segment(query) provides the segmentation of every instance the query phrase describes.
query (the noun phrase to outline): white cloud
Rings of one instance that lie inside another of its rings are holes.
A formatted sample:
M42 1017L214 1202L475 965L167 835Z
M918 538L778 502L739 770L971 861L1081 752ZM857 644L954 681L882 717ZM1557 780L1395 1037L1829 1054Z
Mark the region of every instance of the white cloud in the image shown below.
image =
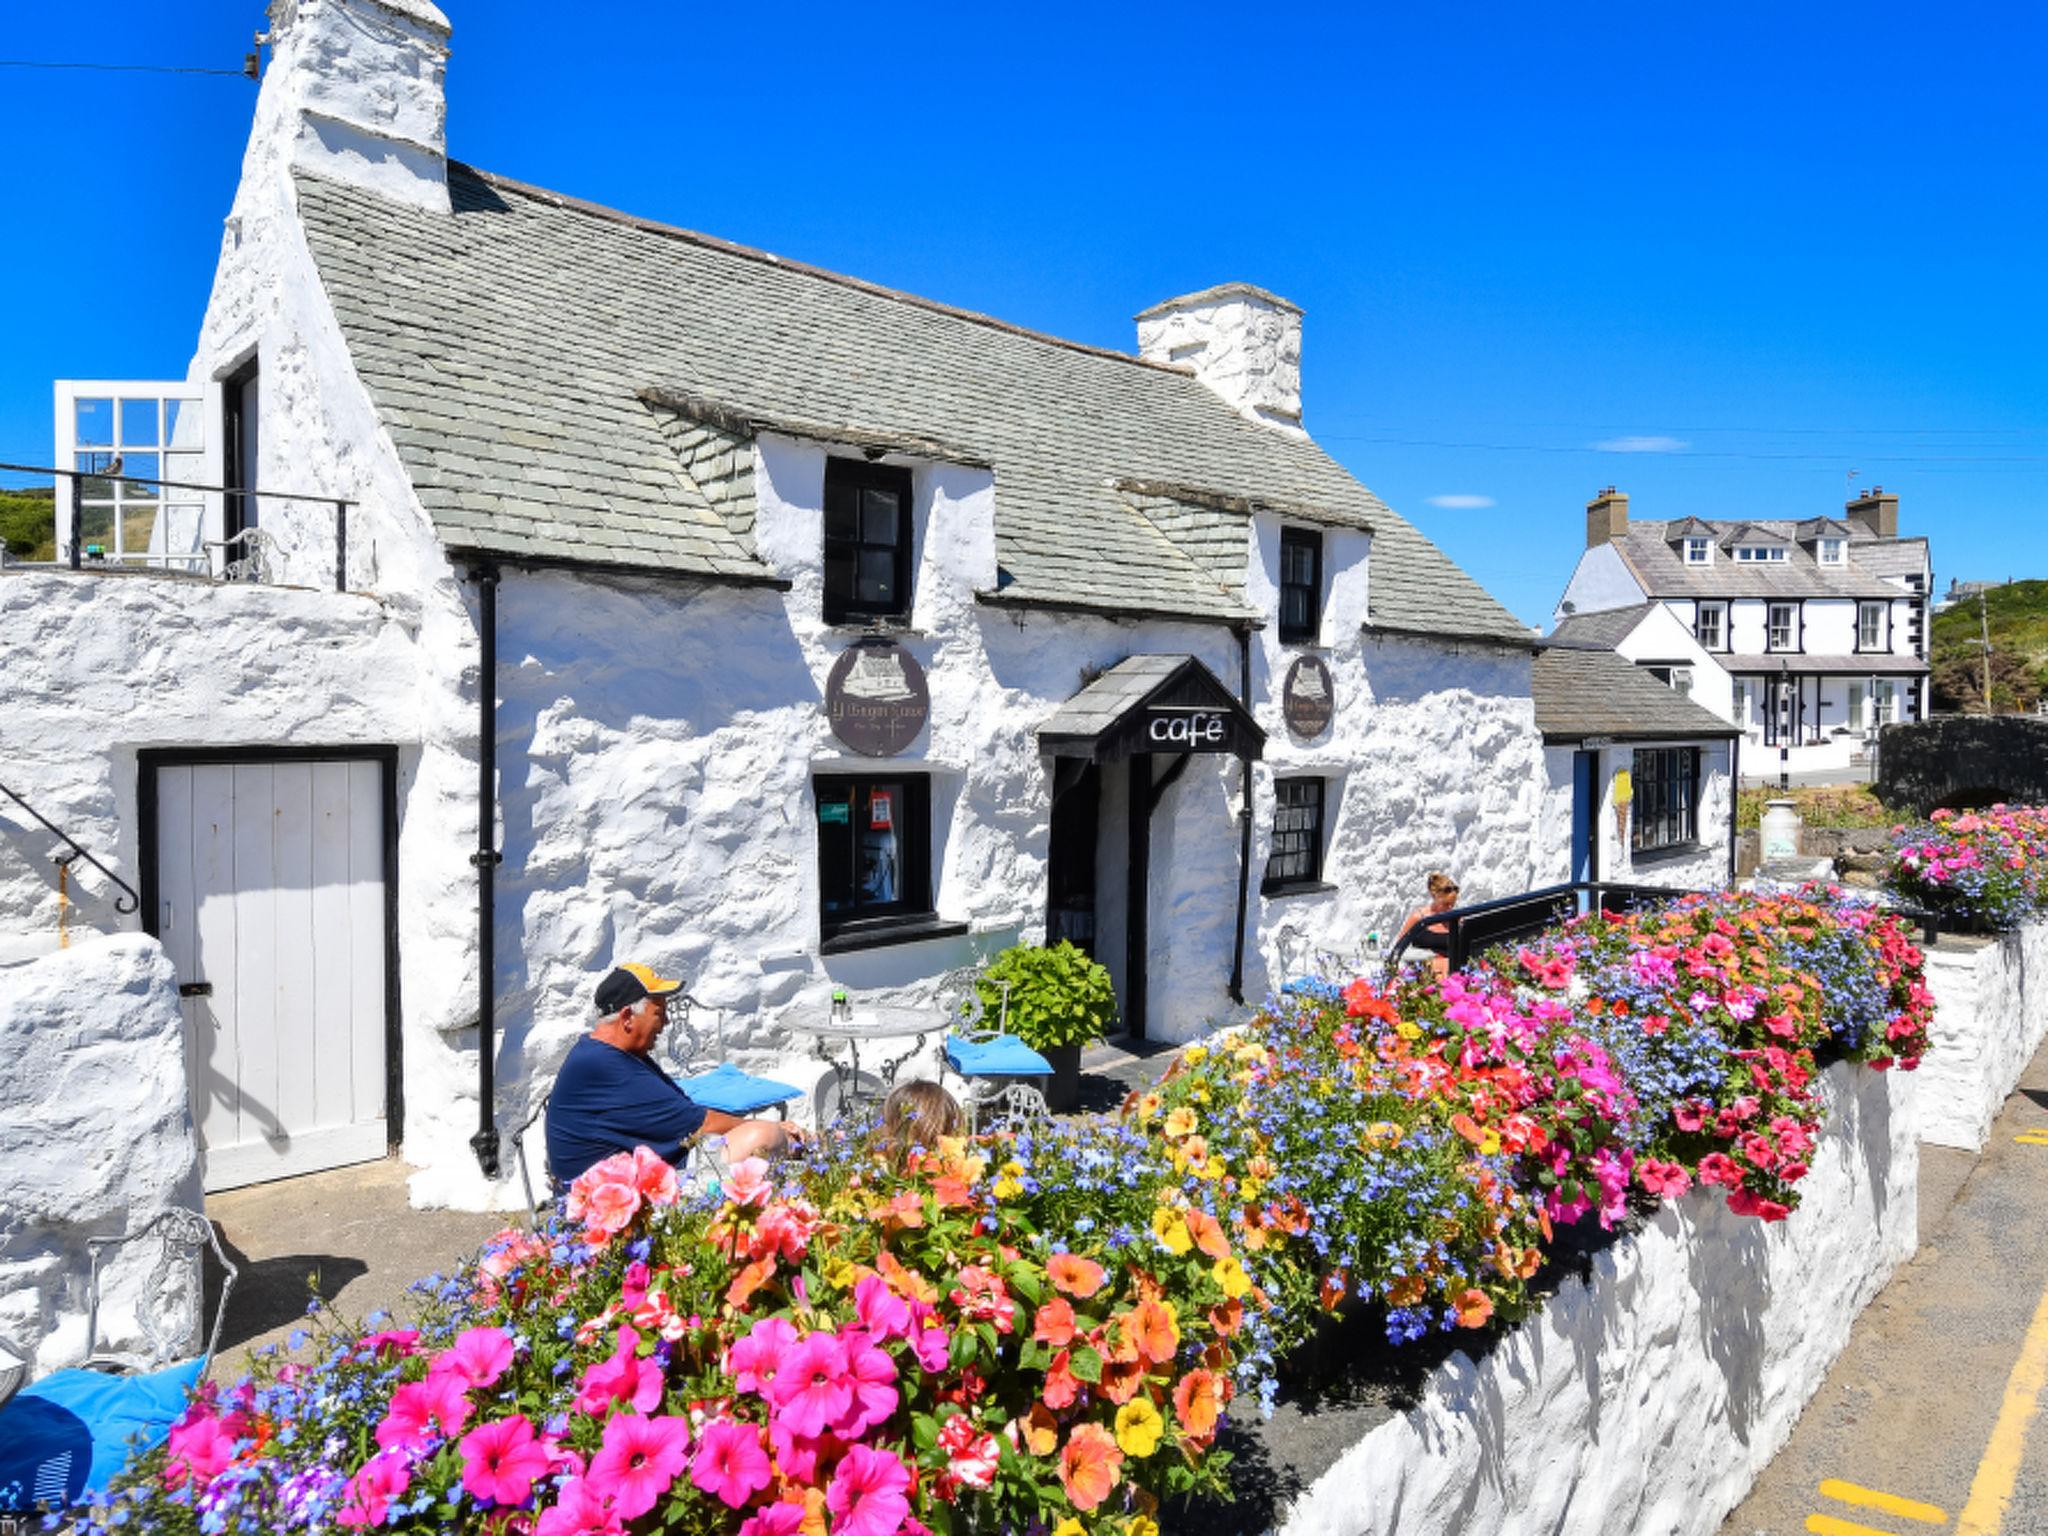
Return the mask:
M1682 453L1690 447L1688 442L1669 436L1653 435L1626 436L1603 440L1592 445L1595 451L1610 453L1632 454L1636 453L1665 454Z
M1427 505L1446 510L1474 510L1494 507L1497 503L1494 498L1486 495L1458 493L1437 495L1427 498Z

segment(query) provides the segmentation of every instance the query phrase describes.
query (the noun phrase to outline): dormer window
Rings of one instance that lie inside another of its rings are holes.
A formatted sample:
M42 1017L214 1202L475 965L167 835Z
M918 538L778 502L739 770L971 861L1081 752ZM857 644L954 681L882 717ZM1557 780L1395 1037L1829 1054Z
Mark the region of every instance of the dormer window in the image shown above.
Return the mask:
M1705 566L1711 562L1713 545L1709 537L1689 536L1684 541L1684 560L1687 565Z
M1281 528L1278 632L1281 643L1312 644L1319 638L1321 593L1322 536L1319 530L1292 527Z
M1738 545L1734 550L1735 559L1740 563L1783 562L1786 558L1786 548L1780 545Z
M1817 547L1817 560L1820 565L1838 567L1845 563L1845 540L1839 537L1827 537L1819 540Z
M833 458L827 460L824 491L823 596L824 620L832 624L908 618L911 609L912 535L911 475L906 468Z

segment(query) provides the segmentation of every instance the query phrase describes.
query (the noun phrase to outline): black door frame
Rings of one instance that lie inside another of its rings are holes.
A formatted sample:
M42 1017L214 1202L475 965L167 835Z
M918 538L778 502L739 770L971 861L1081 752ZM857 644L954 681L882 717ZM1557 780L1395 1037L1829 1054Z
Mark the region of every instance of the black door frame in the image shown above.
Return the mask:
M382 796L381 843L384 867L386 1108L388 1150L397 1152L403 1137L404 1112L398 910L397 746L268 746L142 749L138 754L137 811L142 928L160 941L159 774L161 768L242 763L267 764L315 761L370 761L379 764Z

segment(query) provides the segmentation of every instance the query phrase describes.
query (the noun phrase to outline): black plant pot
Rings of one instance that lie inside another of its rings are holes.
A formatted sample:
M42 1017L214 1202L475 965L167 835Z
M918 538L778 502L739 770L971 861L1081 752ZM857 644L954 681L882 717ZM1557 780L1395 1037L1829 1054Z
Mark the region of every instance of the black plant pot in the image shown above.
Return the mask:
M1083 1048L1080 1044L1045 1047L1041 1052L1053 1068L1052 1075L1046 1086L1046 1095L1049 1107L1054 1113L1070 1113L1078 1107L1080 1060Z

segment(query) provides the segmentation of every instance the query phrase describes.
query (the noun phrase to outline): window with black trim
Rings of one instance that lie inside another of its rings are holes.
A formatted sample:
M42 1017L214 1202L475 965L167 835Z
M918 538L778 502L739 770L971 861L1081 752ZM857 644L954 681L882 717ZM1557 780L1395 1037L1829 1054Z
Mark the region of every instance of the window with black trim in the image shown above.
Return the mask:
M1634 751L1632 772L1633 810L1631 849L1636 853L1696 845L1699 750L1692 747L1640 749Z
M1280 566L1279 639L1284 643L1314 643L1319 638L1321 597L1322 533L1317 530L1283 526L1280 545Z
M1262 891L1267 894L1320 884L1322 877L1326 780L1316 777L1276 779L1275 784L1275 811L1272 841Z
M912 498L910 470L900 467L834 458L827 460L824 493L824 617L827 623L859 622L875 619L907 619L911 609L912 546Z
M821 932L827 938L931 920L929 779L922 775L864 776L818 775L813 782L817 821Z

